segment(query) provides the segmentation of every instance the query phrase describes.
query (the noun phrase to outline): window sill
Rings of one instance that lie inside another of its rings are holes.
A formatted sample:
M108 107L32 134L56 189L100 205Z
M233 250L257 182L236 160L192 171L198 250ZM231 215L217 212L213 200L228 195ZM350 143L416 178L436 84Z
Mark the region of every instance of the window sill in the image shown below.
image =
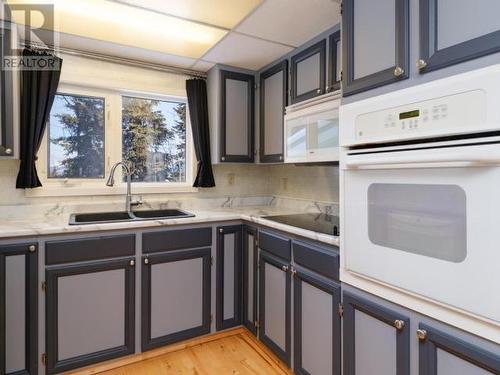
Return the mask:
M87 185L75 185L69 186L64 183L60 183L56 184L52 183L47 183L43 186L35 189L25 189L25 197L50 197L73 196L99 196L122 195L126 194L126 184L123 184L117 187L107 187L102 184L89 186ZM186 193L195 193L199 191L199 189L187 184L170 184L167 186L156 184L150 184L132 183L132 195L151 194L163 194Z

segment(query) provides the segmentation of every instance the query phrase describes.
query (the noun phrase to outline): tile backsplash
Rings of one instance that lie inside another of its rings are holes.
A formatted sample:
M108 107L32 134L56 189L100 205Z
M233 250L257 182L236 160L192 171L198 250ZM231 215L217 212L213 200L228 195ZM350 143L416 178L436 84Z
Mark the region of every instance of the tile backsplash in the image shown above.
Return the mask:
M226 164L222 165L214 165L214 172L217 187L213 188L202 188L196 193L154 194L155 195L142 194L144 201L155 200L195 199L233 197L271 196L278 197L290 197L313 201L338 202L339 176L337 166L306 166L284 165L257 165ZM121 202L123 197L114 195L107 196L55 197L27 197L22 189L15 189L15 185L19 162L14 160L0 160L0 206L24 205L73 202L77 200L83 204L99 201L114 202ZM230 199L227 204L233 204Z

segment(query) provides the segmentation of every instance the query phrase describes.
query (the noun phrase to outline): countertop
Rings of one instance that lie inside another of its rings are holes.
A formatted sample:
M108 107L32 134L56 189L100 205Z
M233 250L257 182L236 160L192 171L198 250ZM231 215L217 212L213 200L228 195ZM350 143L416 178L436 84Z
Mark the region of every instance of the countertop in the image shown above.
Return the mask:
M241 220L255 223L303 237L329 244L339 246L339 237L311 231L265 219L263 216L302 213L298 210L268 206L248 206L244 207L222 208L200 210L196 209L188 209L196 217L172 219L109 223L78 225L68 225L69 215L60 215L59 217L45 218L15 219L0 219L0 239L53 235L61 234L80 233L114 230L141 229L177 225L183 225Z

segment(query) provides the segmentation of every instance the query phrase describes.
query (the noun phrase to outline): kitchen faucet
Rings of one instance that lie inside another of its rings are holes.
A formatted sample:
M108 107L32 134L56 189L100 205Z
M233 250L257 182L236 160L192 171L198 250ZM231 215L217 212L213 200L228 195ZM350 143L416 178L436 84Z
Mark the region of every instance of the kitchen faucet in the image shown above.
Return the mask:
M127 182L126 202L125 202L127 214L132 218L136 217L135 216L130 207L143 204L141 200L132 200L131 187L131 175L130 168L125 163L121 162L116 162L111 169L110 174L106 183L107 186L112 187L114 186L114 174L117 167L121 165L126 174Z

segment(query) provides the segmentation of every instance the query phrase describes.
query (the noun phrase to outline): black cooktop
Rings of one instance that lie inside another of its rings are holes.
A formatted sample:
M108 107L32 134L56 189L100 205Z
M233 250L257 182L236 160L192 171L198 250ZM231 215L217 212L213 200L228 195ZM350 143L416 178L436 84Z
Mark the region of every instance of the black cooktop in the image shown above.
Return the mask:
M265 219L313 231L330 235L339 236L340 232L339 217L320 213L306 213L304 214L278 215L274 216L266 216Z

